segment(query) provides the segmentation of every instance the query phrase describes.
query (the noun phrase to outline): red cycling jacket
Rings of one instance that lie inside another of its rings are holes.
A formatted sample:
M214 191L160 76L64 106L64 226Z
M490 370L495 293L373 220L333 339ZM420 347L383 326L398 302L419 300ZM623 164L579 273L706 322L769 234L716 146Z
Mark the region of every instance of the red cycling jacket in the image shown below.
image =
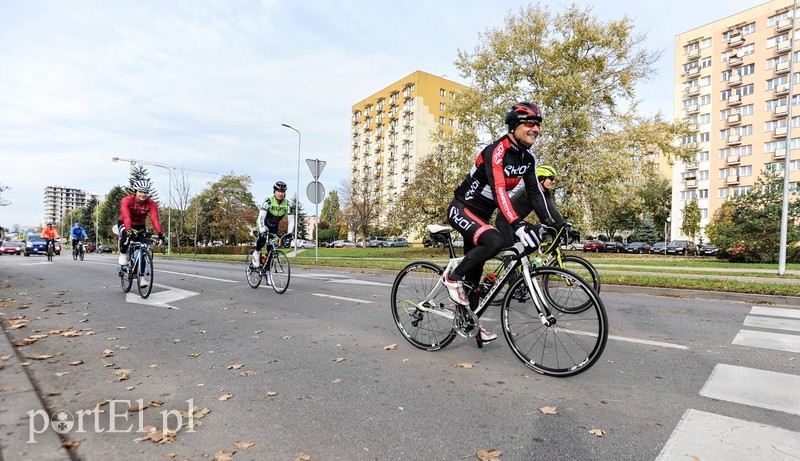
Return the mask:
M133 194L123 198L120 203L120 209L121 213L119 219L124 222L125 229L131 229L135 226L142 226L146 225L146 219L149 214L151 220L154 228L157 233L162 233L162 229L158 217L158 204L149 197L143 202L139 202Z

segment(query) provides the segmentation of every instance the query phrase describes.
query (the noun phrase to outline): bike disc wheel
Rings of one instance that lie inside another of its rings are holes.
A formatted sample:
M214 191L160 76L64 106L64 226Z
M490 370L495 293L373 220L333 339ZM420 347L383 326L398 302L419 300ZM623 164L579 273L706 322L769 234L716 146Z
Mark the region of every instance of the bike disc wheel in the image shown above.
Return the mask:
M269 275L272 286L275 292L279 294L283 293L288 289L290 278L290 264L287 255L278 249L273 254L270 262Z
M151 255L147 252L143 251L140 256L139 267L139 272L137 275L137 286L139 294L143 299L148 298L152 290L154 277L153 265Z
M252 254L248 254L246 258L246 276L249 286L255 289L260 285L261 281L261 274L259 269L253 267L252 262Z
M392 314L397 327L406 340L416 347L424 350L433 351L439 350L450 344L456 336L453 326L453 317L456 313L454 302L450 299L447 289L440 283L444 269L434 264L426 262L416 262L405 267L397 276L393 284L391 294L391 304ZM419 303L428 298L435 288L437 292L424 308L420 307ZM449 317L438 314L432 311L437 311Z
M575 375L587 370L599 359L606 345L608 334L607 316L602 302L588 283L572 272L560 268L545 266L532 273L533 282L542 285L546 275L549 285L549 295L557 299L564 306L589 304L583 310L572 312L555 309L548 310L552 317L550 325L544 324L530 295L523 300L507 294L501 312L501 318L504 336L515 355L527 366L537 372L548 376L563 377ZM526 282L523 276L513 282L510 288L511 293Z

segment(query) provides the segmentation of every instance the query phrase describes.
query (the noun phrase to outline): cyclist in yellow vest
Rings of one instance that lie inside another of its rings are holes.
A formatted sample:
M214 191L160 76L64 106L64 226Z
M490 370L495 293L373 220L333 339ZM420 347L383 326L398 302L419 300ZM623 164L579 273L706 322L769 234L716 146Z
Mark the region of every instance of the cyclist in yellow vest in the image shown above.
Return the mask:
M260 253L267 241L268 233L278 234L278 226L283 217L290 214L290 229L291 225L290 203L286 198L287 184L282 181L277 181L273 186L274 195L266 198L260 206L259 214L257 219L258 237L256 244L256 248L253 253L253 263L257 268L260 263Z

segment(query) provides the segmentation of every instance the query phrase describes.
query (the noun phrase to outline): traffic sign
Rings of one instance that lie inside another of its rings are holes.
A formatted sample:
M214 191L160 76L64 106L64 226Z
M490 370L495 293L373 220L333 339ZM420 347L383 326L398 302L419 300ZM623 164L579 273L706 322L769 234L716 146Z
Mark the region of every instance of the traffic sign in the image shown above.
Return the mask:
M316 181L313 181L308 184L307 189L307 196L310 201L315 204L319 204L324 200L325 192L324 186L320 182Z
M317 159L305 159L313 176L315 180L319 178L326 165L326 161L322 161Z

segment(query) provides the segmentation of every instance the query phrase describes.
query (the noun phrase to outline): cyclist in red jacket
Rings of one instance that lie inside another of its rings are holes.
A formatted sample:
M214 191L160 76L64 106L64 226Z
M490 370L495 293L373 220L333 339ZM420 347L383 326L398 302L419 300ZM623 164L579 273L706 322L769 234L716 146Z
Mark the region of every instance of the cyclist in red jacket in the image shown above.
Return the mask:
M156 202L150 198L151 186L147 180L138 180L133 185L134 193L123 198L120 203L120 214L118 222L119 236L119 249L120 253L118 262L122 267L127 264L127 254L128 246L132 237L130 230L141 231L146 231L146 219L148 214L155 230L158 234L159 239L164 240L162 229L158 217L158 206Z

